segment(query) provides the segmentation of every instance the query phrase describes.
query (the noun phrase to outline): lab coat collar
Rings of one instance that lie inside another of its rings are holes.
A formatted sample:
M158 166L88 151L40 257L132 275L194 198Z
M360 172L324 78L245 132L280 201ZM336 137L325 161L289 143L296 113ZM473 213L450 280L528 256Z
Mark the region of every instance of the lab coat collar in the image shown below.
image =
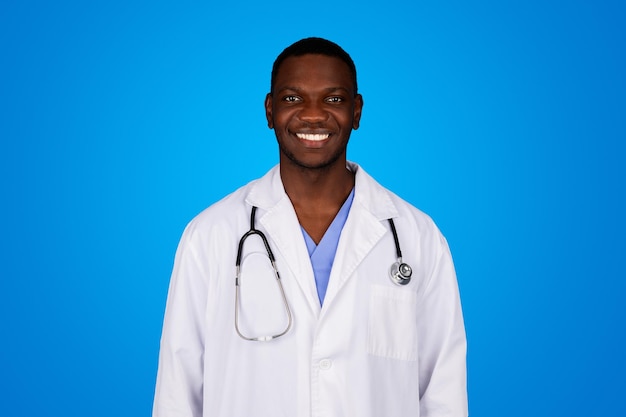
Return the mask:
M348 161L347 168L356 173L355 178L355 200L366 210L378 220L384 220L390 218L398 217L398 212L396 207L390 198L389 191L384 188L377 182L358 165Z
M389 192L379 184L357 164L352 162L348 161L347 166L350 171L355 172L355 201L379 220L383 220L397 217L398 213L396 208L389 196ZM252 206L256 206L264 210L270 211L285 199L290 203L289 199L285 192L280 173L279 165L276 165L261 178L254 183L246 198L246 202Z

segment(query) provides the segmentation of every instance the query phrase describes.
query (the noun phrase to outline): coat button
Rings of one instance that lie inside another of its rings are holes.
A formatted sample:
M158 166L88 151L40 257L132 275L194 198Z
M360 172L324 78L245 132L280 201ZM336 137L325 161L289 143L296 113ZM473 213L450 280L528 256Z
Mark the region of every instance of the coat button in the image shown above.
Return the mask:
M322 370L326 370L330 369L332 365L332 361L328 359L322 359L319 363L319 368Z

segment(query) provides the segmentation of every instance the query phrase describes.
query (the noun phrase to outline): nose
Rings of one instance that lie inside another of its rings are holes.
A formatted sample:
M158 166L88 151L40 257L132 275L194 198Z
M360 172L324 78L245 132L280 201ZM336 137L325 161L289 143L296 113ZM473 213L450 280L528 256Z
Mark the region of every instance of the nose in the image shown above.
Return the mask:
M323 109L323 104L313 101L305 102L304 105L299 113L299 118L303 121L309 123L317 123L326 121L328 118L328 113Z

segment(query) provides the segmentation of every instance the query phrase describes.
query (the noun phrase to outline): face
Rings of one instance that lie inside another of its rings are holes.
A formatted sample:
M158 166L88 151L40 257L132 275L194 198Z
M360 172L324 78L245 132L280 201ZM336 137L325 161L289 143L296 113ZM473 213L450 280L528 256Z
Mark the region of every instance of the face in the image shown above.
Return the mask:
M340 58L309 54L285 59L276 74L273 92L267 95L265 105L268 126L274 130L279 144L281 164L290 163L302 168L313 169L325 168L336 163L345 164L347 145L352 129L358 129L363 102L360 95L354 96L354 87L349 68Z

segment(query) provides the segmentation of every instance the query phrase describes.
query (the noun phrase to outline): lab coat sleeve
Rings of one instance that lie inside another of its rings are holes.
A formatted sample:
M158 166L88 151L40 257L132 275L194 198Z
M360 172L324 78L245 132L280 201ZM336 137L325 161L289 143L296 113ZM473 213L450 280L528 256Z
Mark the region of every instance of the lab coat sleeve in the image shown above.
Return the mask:
M161 340L158 371L153 410L153 417L202 417L203 375L203 362L206 296L207 292L206 273L199 256L199 247L194 240L195 235L192 224L185 231L177 250L168 295Z
M443 236L439 235L438 255L430 276L426 281L421 302L419 323L421 336L419 361L420 409L420 417L468 417L466 377L466 338L456 275L448 245Z

